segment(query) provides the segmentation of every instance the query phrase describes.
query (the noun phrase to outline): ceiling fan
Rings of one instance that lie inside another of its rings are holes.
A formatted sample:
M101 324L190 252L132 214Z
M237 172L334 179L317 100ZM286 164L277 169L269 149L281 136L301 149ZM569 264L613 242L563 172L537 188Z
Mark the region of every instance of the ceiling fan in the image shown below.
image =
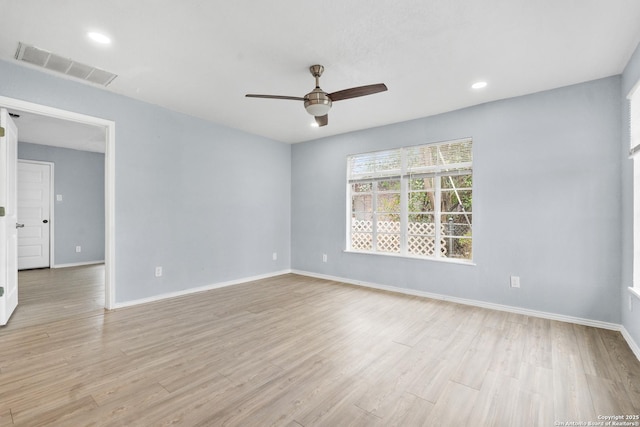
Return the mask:
M322 65L314 65L309 68L311 73L315 78L316 88L303 97L251 94L247 94L246 97L290 100L303 101L305 109L309 114L313 115L318 126L324 126L328 124L328 112L332 106L332 102L364 96L386 91L387 89L386 85L382 83L355 87L331 93L327 93L322 90L319 85L319 79L325 69Z

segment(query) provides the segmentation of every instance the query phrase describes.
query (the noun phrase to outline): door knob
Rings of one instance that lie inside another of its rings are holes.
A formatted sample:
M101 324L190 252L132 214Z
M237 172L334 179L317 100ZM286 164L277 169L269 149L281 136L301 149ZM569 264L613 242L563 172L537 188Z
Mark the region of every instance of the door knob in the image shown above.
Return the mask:
M46 219L42 221L44 222L42 223L47 224L48 222L48 220Z
M24 228L24 224L16 223L16 228Z

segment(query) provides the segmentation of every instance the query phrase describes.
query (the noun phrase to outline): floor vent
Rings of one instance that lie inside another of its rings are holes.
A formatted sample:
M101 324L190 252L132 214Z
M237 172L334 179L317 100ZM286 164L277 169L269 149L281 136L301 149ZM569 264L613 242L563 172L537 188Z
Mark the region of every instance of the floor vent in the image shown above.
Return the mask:
M22 61L54 71L94 83L105 86L109 85L117 76L116 74L84 64L66 58L36 47L19 42L18 48L15 57L18 60Z

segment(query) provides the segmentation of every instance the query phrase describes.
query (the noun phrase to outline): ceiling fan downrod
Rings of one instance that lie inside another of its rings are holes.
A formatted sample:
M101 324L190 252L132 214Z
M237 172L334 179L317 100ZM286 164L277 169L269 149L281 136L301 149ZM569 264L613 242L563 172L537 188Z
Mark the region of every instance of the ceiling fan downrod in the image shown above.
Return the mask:
M325 68L321 65L312 65L309 69L312 75L315 79L316 84L316 88L319 88L319 79L323 73L324 69Z

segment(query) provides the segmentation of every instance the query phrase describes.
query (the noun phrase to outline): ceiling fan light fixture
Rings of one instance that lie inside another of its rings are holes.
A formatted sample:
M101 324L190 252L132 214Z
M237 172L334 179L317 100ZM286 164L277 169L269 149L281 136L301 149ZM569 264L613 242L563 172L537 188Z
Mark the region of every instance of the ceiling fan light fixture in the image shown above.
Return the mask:
M321 116L323 116L327 114L331 107L331 105L330 104L326 104L322 103L324 104L310 104L305 106L307 112L311 115L316 117Z
M329 111L331 107L332 103L330 98L319 88L317 88L305 96L304 105L307 112L311 115L317 117L326 115Z

